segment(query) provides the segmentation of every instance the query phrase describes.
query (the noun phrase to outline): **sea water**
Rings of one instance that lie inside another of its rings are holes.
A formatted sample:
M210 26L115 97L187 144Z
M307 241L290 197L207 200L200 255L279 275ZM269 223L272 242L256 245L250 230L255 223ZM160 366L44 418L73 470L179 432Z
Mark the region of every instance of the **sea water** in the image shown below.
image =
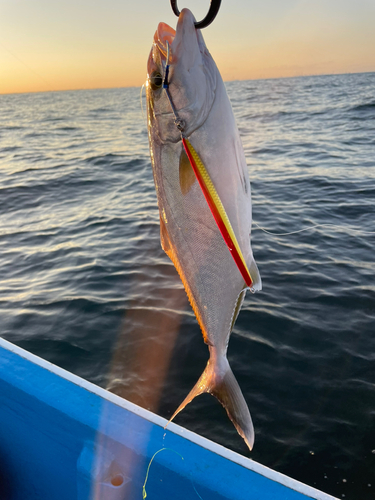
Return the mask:
M254 223L273 233L290 233L319 224L315 229L282 236L269 235L253 224L252 247L263 281L263 292L248 294L230 340L228 356L253 416L256 438L251 455L216 399L201 395L176 418L176 422L259 462L341 498L368 500L375 498L375 261L375 73L232 82L226 84L243 142L251 181ZM0 95L0 335L30 351L166 417L170 417L200 376L209 355L175 269L160 247L158 213L148 147L147 129L139 99L139 88Z

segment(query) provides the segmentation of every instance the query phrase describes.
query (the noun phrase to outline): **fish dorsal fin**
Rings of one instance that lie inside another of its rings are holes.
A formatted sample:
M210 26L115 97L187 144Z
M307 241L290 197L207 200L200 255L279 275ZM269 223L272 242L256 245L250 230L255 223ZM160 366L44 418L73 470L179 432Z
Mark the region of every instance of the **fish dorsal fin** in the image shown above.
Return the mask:
M243 302L245 297L247 288L244 288L240 293L237 299L236 304L233 311L232 316L230 331L229 333L231 333L241 308ZM246 283L244 283L244 287L246 287Z
M183 195L186 195L190 190L194 183L196 179L194 172L192 168L188 157L184 149L182 149L180 157L179 168L179 176L180 188Z
M262 282L260 274L256 263L253 257L250 263L249 268L250 273L253 280L252 287L252 291L260 291L262 288Z

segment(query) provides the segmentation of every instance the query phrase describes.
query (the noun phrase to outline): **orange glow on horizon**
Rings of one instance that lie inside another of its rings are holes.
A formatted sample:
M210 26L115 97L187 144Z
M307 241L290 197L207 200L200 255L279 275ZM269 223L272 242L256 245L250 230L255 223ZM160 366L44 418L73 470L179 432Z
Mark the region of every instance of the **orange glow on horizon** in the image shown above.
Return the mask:
M162 20L175 27L177 18L172 13L168 1L164 7L150 0L137 4L128 0L114 0L110 10L100 2L85 0L77 4L71 0L56 0L52 3L39 5L23 0L7 2L0 5L0 94L45 91L142 86L146 77L146 63L157 23ZM282 2L267 0L261 4L236 0L236 10L227 2L223 2L218 17L212 25L203 32L208 47L226 81L321 74L367 72L375 71L375 4L364 0L289 0ZM204 10L199 0L185 0L199 18Z

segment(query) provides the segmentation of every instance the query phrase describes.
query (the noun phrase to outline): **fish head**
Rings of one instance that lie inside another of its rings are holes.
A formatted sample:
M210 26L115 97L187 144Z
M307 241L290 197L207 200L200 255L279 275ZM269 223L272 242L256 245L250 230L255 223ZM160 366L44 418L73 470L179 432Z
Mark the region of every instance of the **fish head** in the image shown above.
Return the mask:
M205 44L201 31L196 29L194 24L195 20L193 14L187 9L183 9L179 17L176 30L165 23L161 22L156 30L151 51L148 59L147 72L146 92L148 104L148 125L153 128L162 142L176 142L180 140L180 134L175 123L175 119L170 102L163 87L163 81L167 64L170 64L168 80L170 96L178 116L184 123L184 134L188 136L203 124L207 117L213 104L215 96L216 84L219 73L213 60ZM167 62L167 44L169 44L169 56Z

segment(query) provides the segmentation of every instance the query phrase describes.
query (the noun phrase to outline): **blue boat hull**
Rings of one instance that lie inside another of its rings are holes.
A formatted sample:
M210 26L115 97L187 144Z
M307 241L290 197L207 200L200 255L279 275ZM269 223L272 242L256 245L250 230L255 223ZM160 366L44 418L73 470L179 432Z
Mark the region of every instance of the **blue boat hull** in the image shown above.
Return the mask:
M219 500L229 499L268 500L332 500L333 497L307 486L226 449L172 423L164 430L166 423L164 419L57 367L23 350L0 338L0 499L13 500L103 500L143 499L146 494L148 499Z

